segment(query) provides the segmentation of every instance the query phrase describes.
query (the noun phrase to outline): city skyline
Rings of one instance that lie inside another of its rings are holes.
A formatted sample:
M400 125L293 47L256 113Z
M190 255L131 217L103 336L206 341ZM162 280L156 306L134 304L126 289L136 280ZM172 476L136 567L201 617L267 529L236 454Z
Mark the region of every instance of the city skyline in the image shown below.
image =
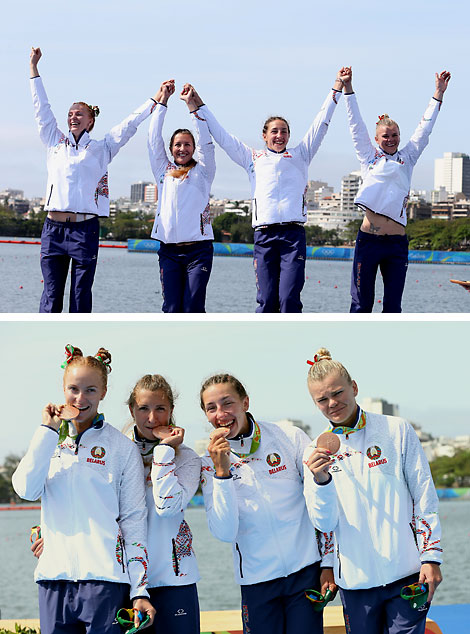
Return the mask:
M85 354L93 354L102 346L109 349L113 357L108 393L100 410L104 412L108 421L119 429L130 419L126 401L137 379L145 373L159 373L166 377L178 394L175 409L176 423L186 428L187 445L209 433L210 428L198 404L199 386L210 374L227 371L232 373L244 383L250 396L250 411L261 420L298 419L311 426L312 436L321 433L327 423L315 407L306 389L307 363L319 347L327 346L335 358L343 362L359 385L359 403L363 397L382 398L400 407L400 415L416 423L434 437L468 435L468 360L470 353L468 322L464 318L441 321L409 319L405 322L389 321L379 314L380 320L348 321L332 318L328 321L305 319L250 321L225 319L194 321L182 318L171 321L142 319L124 322L119 318L95 316L94 320L75 319L48 321L35 317L17 322L1 319L0 337L3 392L8 398L3 399L5 424L0 427L0 463L8 453L24 453L41 418L41 411L47 402L63 403L61 363L64 359L64 347L68 342L81 348Z
M100 104L101 112L94 134L98 139L155 91L163 80L174 76L178 87L191 80L224 126L250 146L262 147L261 128L264 119L275 112L287 116L292 128L291 146L298 143L312 122L340 66L353 64L353 84L370 134L379 113L388 111L400 124L403 143L411 136L434 90L434 72L449 68L453 76L428 147L416 167L412 187L416 189L431 189L433 177L433 158L449 151L468 152L459 123L468 90L464 65L468 6L446 6L446 28L441 28L442 8L437 0L412 4L399 0L393 6L394 21L420 25L412 31L394 28L392 37L383 31L385 16L365 3L356 3L353 12L346 0L335 0L326 7L314 7L305 0L294 2L287 11L284 4L263 0L255 4L241 0L228 19L224 8L209 0L185 7L183 24L191 24L184 50L198 53L180 55L176 38L182 14L176 5L158 4L153 5L137 0L130 14L123 2L80 3L90 28L81 29L77 43L69 38L76 19L67 15L61 3L53 0L46 6L31 4L26 22L19 4L3 7L4 22L9 25L0 44L4 84L8 89L1 104L0 133L2 140L0 188L24 189L26 196L44 196L46 177L44 149L39 140L33 116L28 83L29 47L41 45L44 55L39 68L59 123L64 126L68 107L74 99ZM309 179L326 180L338 188L341 177L358 168L349 133L344 104L340 102L327 135L309 170ZM110 193L113 200L127 193L131 182L152 180L146 147L147 121L110 166ZM218 147L216 151L218 169L213 189L215 198L249 198L248 178ZM189 125L186 106L175 95L170 102L164 129L165 142L174 128ZM394 43L386 61L374 52L384 36ZM427 51L425 56L409 56L410 48Z

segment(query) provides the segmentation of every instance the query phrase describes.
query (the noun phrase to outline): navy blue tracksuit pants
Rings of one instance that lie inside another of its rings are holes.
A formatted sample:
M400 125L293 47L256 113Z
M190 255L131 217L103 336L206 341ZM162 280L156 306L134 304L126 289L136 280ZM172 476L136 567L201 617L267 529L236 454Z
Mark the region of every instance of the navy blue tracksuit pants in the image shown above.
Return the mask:
M407 577L386 585L362 590L340 590L346 629L346 634L425 634L426 616L429 609L428 603L417 609L413 609L408 601L400 597L401 587L417 582L420 574L416 573Z
M374 305L376 275L379 267L382 274L384 287L383 306L383 312L392 313L401 313L401 301L405 284L408 262L408 239L406 235L372 235L359 230L356 241L351 282L351 295L352 299L350 312L371 313Z
M298 634L302 632L310 634L323 634L323 613L315 611L313 605L305 596L305 589L315 589L320 590L320 564L317 562L287 576L264 582L248 585L241 585L243 630L244 634Z
M196 584L179 586L165 586L152 588L148 588L151 603L155 608L157 613L152 627L147 630L149 633L160 634L200 634L200 615L197 588Z
M116 619L117 612L120 608L129 606L129 585L125 584L106 581L78 581L78 582L55 580L38 582L39 594L39 606L41 634L122 634L122 630Z
M160 241L160 247L158 252L163 299L162 309L164 313L205 313L206 290L212 268L213 254L213 244L211 240L203 240L187 244L166 244Z
M92 289L96 268L99 245L99 222L97 217L80 222L57 222L46 217L41 236L41 267L44 283L44 287L40 302L40 313L61 313L63 308L64 293L70 261L72 262L69 308L69 313L90 313L92 309Z
M257 288L257 305L256 312L265 312L298 313L302 312L302 304L300 296L305 280L306 241L304 225L294 223L274 224L258 229L254 233L254 264Z

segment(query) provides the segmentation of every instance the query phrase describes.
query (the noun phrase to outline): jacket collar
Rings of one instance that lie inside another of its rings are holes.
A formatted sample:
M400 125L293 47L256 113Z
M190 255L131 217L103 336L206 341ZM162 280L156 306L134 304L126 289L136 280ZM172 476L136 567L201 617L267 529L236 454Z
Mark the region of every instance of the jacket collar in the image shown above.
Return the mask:
M87 131L83 131L77 142L72 132L69 129L68 136L68 140L70 144L74 146L85 147L89 144L90 140L90 135Z

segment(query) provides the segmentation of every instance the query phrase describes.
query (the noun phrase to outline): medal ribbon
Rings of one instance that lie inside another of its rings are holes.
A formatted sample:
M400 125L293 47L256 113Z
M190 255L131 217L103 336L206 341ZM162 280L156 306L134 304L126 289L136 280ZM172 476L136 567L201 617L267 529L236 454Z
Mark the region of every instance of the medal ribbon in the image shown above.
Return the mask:
M366 416L364 411L361 411L361 415L359 420L353 428L346 426L338 425L340 426L333 426L325 430L337 434L343 434L347 436L362 429L366 426Z
M253 436L251 441L251 445L248 453L238 453L232 450L231 448L231 452L241 458L245 458L252 454L256 452L260 445L261 433L260 428L257 422L253 418L254 430Z
M59 438L58 445L63 443L68 436L73 440L77 439L78 434L73 435L69 433L70 429L69 424L71 421L66 420L62 420L59 429ZM92 427L98 424L99 422L104 421L104 414L97 414L94 419L91 426Z

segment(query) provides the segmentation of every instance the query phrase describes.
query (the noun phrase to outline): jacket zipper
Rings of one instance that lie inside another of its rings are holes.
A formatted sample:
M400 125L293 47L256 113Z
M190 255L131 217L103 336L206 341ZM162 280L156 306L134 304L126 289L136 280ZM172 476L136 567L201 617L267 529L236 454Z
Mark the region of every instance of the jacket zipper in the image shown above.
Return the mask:
M175 575L178 576L179 576L179 564L177 556L176 548L176 544L174 539L172 537L172 548L175 565L174 566Z
M341 578L341 562L339 549L339 545L337 545L337 550L338 566L338 578Z
M255 216L255 220L257 220L257 203L256 199L253 199L254 207Z
M243 578L242 561L242 555L237 542L235 545L239 556L239 563L240 577Z
M121 557L122 559L121 564L123 573L125 573L125 565L124 560L125 554L124 541L121 535L118 536L118 537L120 549L121 551Z
M48 197L47 205L49 205L52 194L53 189L53 185L52 183L50 190L49 199Z

